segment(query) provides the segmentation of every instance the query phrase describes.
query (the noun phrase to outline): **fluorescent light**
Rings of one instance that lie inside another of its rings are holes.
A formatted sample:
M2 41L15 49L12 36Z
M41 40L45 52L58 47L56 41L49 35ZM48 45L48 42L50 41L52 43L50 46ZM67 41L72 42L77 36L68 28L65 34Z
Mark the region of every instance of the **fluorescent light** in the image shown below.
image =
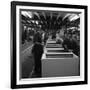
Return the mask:
M32 18L32 13L31 12L23 11L20 13L25 16L29 16L27 17Z
M73 15L69 17L70 21L71 21L75 20L79 18L79 15L75 14L73 14Z
M67 17L71 15L69 12L68 14L66 14L63 18L63 20Z

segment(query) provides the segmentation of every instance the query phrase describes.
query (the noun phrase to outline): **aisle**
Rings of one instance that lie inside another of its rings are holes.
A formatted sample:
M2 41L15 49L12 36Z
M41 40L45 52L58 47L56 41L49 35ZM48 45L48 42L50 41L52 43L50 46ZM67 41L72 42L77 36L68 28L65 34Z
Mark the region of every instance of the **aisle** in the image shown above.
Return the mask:
M41 61L42 59L42 77L58 77L62 76L60 77L65 76L78 76L79 74L79 59L76 55L71 52L67 51L67 53L62 46L62 44L56 44L56 41L54 40L48 40L45 47L44 46L44 51ZM22 68L22 78L30 78L34 76L31 76L31 74L33 69L34 63L34 62L33 58L29 55L31 55L31 49L33 45L29 47L22 53L22 58L25 60L20 59L22 60L22 66L21 64Z

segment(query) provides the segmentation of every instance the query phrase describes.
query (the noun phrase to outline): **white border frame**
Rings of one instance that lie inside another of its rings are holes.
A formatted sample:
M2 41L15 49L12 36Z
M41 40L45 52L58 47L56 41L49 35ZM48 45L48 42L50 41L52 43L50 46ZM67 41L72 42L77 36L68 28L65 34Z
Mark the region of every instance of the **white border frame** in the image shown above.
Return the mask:
M85 58L84 53L84 36L85 38L84 33L84 26L85 28L84 23L84 13L85 13L84 9L75 9L71 8L73 9L69 8L60 8L46 7L41 7L37 6L39 7L33 6L18 6L17 4L16 9L16 44L17 42L16 48L16 52L17 50L16 55L17 53L16 57L17 55L16 59L16 63L17 61L16 66L16 76L17 78L16 83L17 85L30 84L34 84L49 83L64 82L71 82L75 81L73 82L78 81L84 81L84 72L85 74L84 67L84 56ZM73 11L77 12L81 12L80 21L80 45L82 45L80 48L80 57L81 55L80 60L80 76L75 76L61 77L57 77L43 78L36 78L32 79L34 78L28 79L21 79L20 81L19 76L20 78L19 74L20 76L20 72L19 68L20 70L19 66L20 68L19 64L20 66L19 57L20 56L19 53L20 48L19 50L20 45L19 47L20 43L19 45L20 42L19 39L20 41L19 37L20 39L19 35L20 35L19 33L20 29L19 31L20 27L20 20L19 22L20 18L19 16L20 9L29 9L34 10L32 9L37 10L43 10L58 11L64 11L73 12Z

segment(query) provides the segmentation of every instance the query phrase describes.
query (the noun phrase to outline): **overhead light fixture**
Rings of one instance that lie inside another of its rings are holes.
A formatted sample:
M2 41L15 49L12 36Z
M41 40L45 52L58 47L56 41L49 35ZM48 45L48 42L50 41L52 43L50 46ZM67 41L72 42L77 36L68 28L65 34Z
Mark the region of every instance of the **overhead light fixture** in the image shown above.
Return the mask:
M72 15L69 13L67 14L63 17L63 20L68 17Z
M75 14L74 14L69 17L70 21L71 21L75 20L79 18L79 15Z
M36 12L33 13L40 19L40 17L38 13Z
M27 17L32 18L32 12L24 11L22 11L21 14Z

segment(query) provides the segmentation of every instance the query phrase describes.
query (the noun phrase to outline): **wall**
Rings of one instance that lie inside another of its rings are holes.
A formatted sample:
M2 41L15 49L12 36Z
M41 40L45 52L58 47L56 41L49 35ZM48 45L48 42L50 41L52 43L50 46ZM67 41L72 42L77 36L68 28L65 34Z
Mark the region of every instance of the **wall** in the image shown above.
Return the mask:
M0 3L0 89L3 90L10 90L10 1L12 0L1 0ZM90 0L45 0L47 1L43 0L29 0L27 1L40 2L58 3L62 4L60 3L65 4L75 4L88 5L88 9L90 9ZM55 90L55 89L59 90L61 89L65 90L69 89L67 90L73 90L71 89L76 90L81 90L79 89L85 90L89 90L90 88L90 78L87 79L89 79L89 83L88 85L84 85L80 86L82 85L73 86L69 86L55 87L51 88L53 87L39 88L34 88L31 90L47 90L45 89ZM90 10L87 11L89 11L88 16L90 16ZM90 47L88 48L88 52L90 52L89 49L90 51ZM89 43L88 41L88 46L90 46L90 41ZM90 60L90 58L89 56L88 63L90 63L89 58ZM90 77L90 69L88 74L89 74ZM88 17L88 20L90 20L90 17ZM89 32L88 30L88 35L90 32L90 30ZM90 64L89 67L87 68L90 68ZM90 37L90 36L88 37L89 39ZM88 29L89 30L90 26ZM20 89L23 90L25 89Z

